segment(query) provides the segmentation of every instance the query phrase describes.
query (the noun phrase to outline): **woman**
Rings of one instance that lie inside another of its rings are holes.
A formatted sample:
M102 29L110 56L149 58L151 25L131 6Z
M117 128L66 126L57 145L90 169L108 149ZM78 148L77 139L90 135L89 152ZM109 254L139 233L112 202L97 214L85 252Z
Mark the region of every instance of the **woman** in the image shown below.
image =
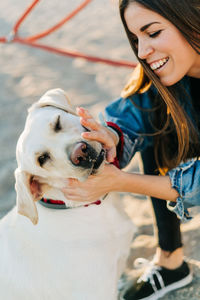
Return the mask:
M200 0L120 0L120 12L122 21L132 48L139 62L131 80L124 90L120 99L112 103L107 107L105 112L107 123L105 127L97 123L85 109L79 108L77 112L81 118L81 124L91 130L82 134L85 139L96 140L102 143L107 151L107 158L108 162L118 161L120 169L111 164L106 166L99 176L90 176L86 182L81 183L72 179L63 191L68 199L80 201L84 198L94 200L111 191L119 191L143 194L151 196L156 218L158 230L158 246L155 257L148 271L124 295L125 300L136 299L157 299L166 293L190 283L192 279L188 265L184 262L179 220L176 215L180 218L189 218L187 208L196 205L200 205L200 161L196 158L200 157L200 99L197 90L200 79ZM136 151L140 151L143 159L145 175L125 173L122 169L129 163ZM169 211L166 207L166 202L159 199L170 200L168 207L175 212Z

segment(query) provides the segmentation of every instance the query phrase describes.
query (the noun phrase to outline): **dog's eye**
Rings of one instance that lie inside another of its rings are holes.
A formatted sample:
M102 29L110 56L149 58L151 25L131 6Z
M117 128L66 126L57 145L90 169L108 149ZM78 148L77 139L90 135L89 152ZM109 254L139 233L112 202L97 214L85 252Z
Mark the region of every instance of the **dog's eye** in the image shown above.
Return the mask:
M61 130L62 130L62 128L60 120L60 115L59 115L55 123L54 127L54 131L57 132Z
M38 161L41 167L45 164L48 159L50 159L50 156L48 152L46 152L44 153L38 157Z

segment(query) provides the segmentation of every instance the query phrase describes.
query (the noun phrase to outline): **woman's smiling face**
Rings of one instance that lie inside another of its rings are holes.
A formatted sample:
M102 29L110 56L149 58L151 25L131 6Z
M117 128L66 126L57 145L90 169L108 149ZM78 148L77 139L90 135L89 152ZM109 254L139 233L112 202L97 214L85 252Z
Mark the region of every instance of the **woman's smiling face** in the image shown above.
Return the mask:
M173 85L183 78L186 74L190 76L199 77L200 67L200 57L183 36L180 32L173 24L163 17L155 12L150 10L135 2L133 2L126 8L124 16L129 30L134 35L135 43L137 43L138 55L140 59L144 60L160 79L165 86Z

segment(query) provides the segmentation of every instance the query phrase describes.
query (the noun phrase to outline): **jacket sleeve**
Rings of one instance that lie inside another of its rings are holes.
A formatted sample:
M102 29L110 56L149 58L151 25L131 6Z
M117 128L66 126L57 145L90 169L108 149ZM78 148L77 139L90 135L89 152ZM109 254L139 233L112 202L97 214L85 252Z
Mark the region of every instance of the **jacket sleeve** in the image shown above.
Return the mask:
M150 120L153 114L150 110L152 105L148 92L142 94L137 94L131 97L127 98L120 98L112 103L106 107L105 112L105 117L108 125L118 132L120 139L117 149L117 156L119 163L119 168L124 168L131 160L134 155L137 151L142 151L146 147L152 144L153 140L152 136L144 135L153 132L153 128Z
M191 219L190 214L189 216L188 208L195 206L200 206L200 160L193 159L181 164L177 167L169 171L168 174L170 178L171 184L174 189L176 189L180 196L176 200L176 202L168 202L168 208L172 211L176 213L179 218L183 220L187 220Z

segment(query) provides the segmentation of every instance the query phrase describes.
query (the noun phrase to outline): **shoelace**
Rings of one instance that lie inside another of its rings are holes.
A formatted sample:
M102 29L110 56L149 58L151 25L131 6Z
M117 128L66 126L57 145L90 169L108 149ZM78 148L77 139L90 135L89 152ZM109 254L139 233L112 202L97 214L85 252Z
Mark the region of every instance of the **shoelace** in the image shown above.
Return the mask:
M155 293L158 289L156 286L154 278L154 274L156 276L160 285L160 286L162 290L165 286L163 279L159 272L161 269L162 268L154 264L154 262L143 258L137 258L134 263L134 267L138 269L145 267L146 267L146 271L143 274L137 281L139 283L143 281L143 282L147 282L149 281Z

